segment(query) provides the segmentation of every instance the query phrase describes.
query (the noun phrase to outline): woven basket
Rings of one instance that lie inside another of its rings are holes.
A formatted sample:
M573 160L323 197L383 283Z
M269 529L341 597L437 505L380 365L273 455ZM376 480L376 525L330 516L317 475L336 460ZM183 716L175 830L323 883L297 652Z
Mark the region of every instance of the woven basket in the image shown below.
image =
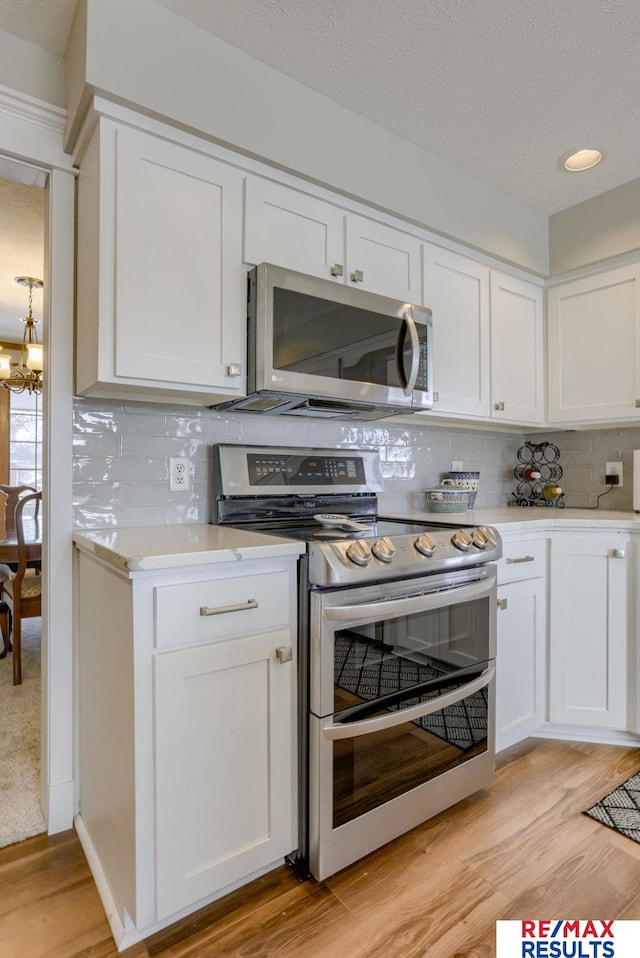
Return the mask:
M435 489L426 490L425 494L427 503L427 508L429 512L438 513L462 513L468 510L469 505L470 491L457 488L443 487L439 487Z

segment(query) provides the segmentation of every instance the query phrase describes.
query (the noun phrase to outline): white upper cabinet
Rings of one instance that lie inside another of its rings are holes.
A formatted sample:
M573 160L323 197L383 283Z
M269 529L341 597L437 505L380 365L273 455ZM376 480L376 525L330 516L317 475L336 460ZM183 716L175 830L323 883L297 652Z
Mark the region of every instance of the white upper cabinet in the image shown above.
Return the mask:
M407 233L357 215L350 215L346 217L347 282L351 285L356 284L370 291L407 303L422 304L421 261L421 241Z
M543 289L533 284L497 271L491 270L491 409L493 418L525 424L542 424L544 417L544 388Z
M489 418L490 413L490 327L489 268L454 252L424 243L424 303L433 310L434 389L438 396L433 411Z
M213 398L244 394L244 301L241 250L243 176L239 171L204 154L154 136L101 119L80 166L78 209L79 220L76 388L79 393L96 396L127 395L207 403Z
M244 258L246 263L256 265L265 262L350 285L359 286L369 291L410 303L421 303L421 285L420 240L403 231L352 213L323 200L259 177L248 177L245 189L245 223Z
M259 177L247 176L245 187L244 262L255 266L266 262L307 274L342 282L344 273L344 210L312 196Z
M637 418L640 401L640 264L632 264L552 287L548 293L548 344L549 422L604 422Z

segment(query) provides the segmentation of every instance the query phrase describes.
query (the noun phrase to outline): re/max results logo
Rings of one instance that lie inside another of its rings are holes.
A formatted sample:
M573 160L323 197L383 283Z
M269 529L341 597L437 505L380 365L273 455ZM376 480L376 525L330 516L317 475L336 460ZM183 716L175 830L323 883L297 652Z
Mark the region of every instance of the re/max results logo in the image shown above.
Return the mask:
M496 958L636 958L640 953L640 922L597 919L552 919L542 920L500 921L496 922Z

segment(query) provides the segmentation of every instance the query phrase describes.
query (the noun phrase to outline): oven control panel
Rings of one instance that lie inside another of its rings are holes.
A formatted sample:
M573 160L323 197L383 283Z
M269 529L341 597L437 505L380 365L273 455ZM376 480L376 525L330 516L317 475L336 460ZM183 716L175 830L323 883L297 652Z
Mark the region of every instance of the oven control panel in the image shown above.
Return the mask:
M502 554L502 543L498 532L489 526L454 530L448 529L429 530L418 535L410 534L341 540L326 542L310 542L309 547L309 577L312 585L324 586L343 585L402 578L477 566L499 559Z

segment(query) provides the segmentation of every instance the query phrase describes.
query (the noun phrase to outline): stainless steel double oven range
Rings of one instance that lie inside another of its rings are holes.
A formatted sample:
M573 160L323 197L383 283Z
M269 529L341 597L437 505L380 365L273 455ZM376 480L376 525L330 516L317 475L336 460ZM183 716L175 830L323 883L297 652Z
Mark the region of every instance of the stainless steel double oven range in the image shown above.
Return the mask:
M316 879L323 879L491 782L494 774L494 700L496 573L491 561L501 557L500 535L491 527L439 527L429 522L407 522L378 515L377 494L384 489L378 452L371 450L334 450L222 445L214 447L214 522L307 541L307 552L300 560L299 595L300 777L300 849L295 857Z

